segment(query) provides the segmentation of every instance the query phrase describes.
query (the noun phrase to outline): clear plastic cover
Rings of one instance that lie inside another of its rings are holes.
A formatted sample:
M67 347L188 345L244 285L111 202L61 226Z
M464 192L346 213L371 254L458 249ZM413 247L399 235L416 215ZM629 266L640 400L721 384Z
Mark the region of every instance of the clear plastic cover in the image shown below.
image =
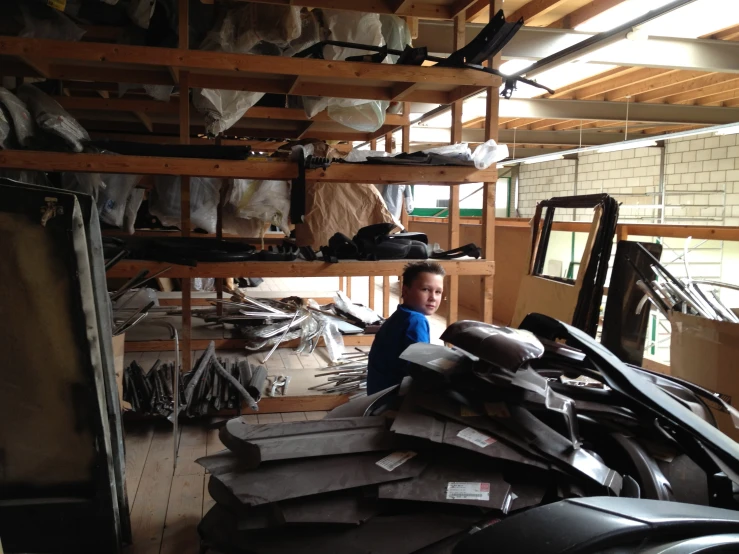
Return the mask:
M368 150L352 149L347 155L344 159L348 162L366 162L368 157L388 157L392 156L387 152L381 151Z
M97 202L100 220L108 224L118 227L122 227L127 204L134 188L141 178L139 175L115 174L105 174L101 176L106 187L99 189L98 198Z
M383 37L388 48L402 51L407 46L412 45L412 39L410 30L405 19L398 16L386 14L380 15ZM397 62L398 56L392 55L387 56L393 64Z
M498 145L492 138L486 142L479 145L476 148L472 157L473 160L477 169L486 169L491 165L508 157L509 155L509 151L507 145Z
M243 117L245 113L263 97L265 93L212 89L193 89L193 104L197 110L205 115L205 128L207 133L214 136L218 135L229 129Z
M16 142L22 147L28 147L32 144L34 133L34 128L33 119L25 103L6 88L0 87L0 104L2 104L9 117Z
M156 0L130 0L127 11L130 18L137 26L143 29L148 29L156 6Z
M286 181L253 181L254 189L249 188L243 195L238 205L237 213L240 217L257 219L278 226L286 236L290 234L288 219L290 207L290 183Z
M192 177L190 181L190 192L191 228L200 228L210 233L216 233L217 212L220 190L220 179L216 179ZM180 226L181 222L180 214L181 194L180 178L171 176L159 176L156 180L149 202L149 209L151 214L159 218L165 226Z
M6 141L10 133L10 124L5 116L4 112L0 109L0 148L3 149L7 148Z
M322 328L321 336L324 340L329 358L333 362L337 362L342 359L345 347L342 335L330 316L320 313L320 307L314 299L309 299L307 303L309 307L319 311L311 311L311 315L317 320Z
M192 283L192 291L211 292L215 290L215 278L193 278Z
M338 309L353 316L361 321L366 325L370 325L378 323L382 320L378 314L369 308L362 306L355 305L342 291L337 291L337 292L334 298L334 303Z
M100 190L105 188L105 184L102 179L100 173L62 173L62 187L68 190L85 193L91 196L97 204L99 198L99 194Z
M423 150L423 152L429 154L433 153L457 158L461 161L472 161L472 155L468 143L459 143L457 144L447 145Z
M144 198L145 190L141 188L133 188L127 201L123 221L123 228L131 235L133 235L135 231L135 227L134 227L138 211Z
M48 132L60 137L76 152L83 152L83 143L90 140L87 132L59 103L39 89L32 85L25 84L18 87L18 96L30 109L38 126Z

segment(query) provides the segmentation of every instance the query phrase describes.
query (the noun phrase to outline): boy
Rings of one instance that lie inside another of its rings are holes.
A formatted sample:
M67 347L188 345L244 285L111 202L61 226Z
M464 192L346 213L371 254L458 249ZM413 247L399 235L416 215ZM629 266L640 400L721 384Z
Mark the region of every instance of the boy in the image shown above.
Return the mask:
M400 383L407 372L409 363L398 358L409 345L419 342L430 343L430 329L426 317L436 312L440 304L443 292L444 269L437 262L423 261L409 264L404 269L402 280L402 302L394 313L384 323L377 334L371 348L368 361L367 394L370 395Z

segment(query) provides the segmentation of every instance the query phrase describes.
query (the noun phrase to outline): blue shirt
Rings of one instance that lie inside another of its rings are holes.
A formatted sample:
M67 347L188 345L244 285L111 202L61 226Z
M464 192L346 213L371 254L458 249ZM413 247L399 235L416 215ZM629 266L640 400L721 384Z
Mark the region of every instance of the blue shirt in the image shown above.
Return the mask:
M412 344L420 342L430 343L430 329L428 321L424 314L404 305L399 305L397 310L382 325L375 338L371 348L368 361L367 394L370 395L400 383L407 374L409 362L400 360L400 356L405 349Z

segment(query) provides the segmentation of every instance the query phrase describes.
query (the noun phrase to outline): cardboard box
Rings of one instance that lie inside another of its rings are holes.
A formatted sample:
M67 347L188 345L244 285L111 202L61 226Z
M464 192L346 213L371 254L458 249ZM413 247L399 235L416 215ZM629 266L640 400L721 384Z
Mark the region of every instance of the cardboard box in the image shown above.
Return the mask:
M692 382L712 392L717 392L735 408L739 408L739 324L711 320L701 317L672 312L670 318L672 326L671 345L671 375ZM721 430L739 442L739 429L735 429L729 414L714 410L714 414Z

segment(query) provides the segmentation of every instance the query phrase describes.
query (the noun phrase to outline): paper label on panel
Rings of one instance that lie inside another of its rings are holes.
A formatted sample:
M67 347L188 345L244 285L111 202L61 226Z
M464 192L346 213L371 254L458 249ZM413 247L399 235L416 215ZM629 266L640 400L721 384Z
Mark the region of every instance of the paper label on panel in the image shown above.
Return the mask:
M484 448L496 442L495 439L472 428L468 427L460 431L457 435L457 437L472 443L479 447Z
M395 452L376 462L377 465L388 471L392 471L417 455L414 451L400 451L399 452Z
M488 483L460 482L449 482L447 486L446 497L449 500L470 500L489 501L490 484Z

